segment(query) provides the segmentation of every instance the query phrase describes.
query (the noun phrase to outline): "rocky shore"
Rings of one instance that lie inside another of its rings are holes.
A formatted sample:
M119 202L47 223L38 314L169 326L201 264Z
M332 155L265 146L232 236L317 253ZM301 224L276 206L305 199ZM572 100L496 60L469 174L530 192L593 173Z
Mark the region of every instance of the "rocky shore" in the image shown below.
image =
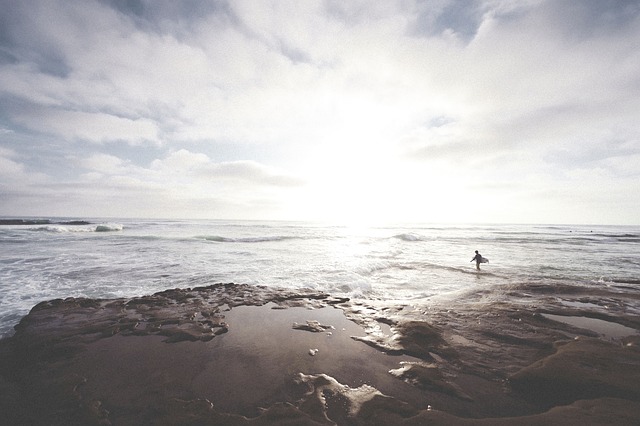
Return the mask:
M640 421L640 321L634 310L639 300L620 300L613 291L584 294L570 286L564 294L544 295L544 287L511 288L508 303L501 299L488 299L458 307L359 302L314 291L297 291L233 284L218 284L206 287L170 290L132 299L93 300L72 298L39 303L18 325L14 336L0 341L0 411L4 424L23 425L168 425L181 424L214 425L525 425L637 425ZM533 304L529 294L538 292Z

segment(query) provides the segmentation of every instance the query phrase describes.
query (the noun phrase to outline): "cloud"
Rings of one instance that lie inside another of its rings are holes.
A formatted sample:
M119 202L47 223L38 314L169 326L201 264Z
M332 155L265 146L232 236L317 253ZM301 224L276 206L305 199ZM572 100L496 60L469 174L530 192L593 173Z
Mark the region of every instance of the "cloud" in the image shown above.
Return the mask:
M286 193L304 184L300 179L253 161L224 162L216 163L205 154L191 152L183 149L169 154L163 158L152 161L149 167L141 167L112 155L97 154L77 161L86 170L77 188L84 188L81 192L100 188L101 198L93 203L97 211L102 208L109 210L114 210L112 203L127 211L136 206L130 214L139 215L138 210L161 212L172 217L208 217L215 213L233 217L249 217L252 211L258 207L264 208L265 200L269 200L269 210L281 210L286 203Z
M437 37L446 36L456 38L466 43L474 38L483 20L484 6L482 1L469 1L455 0L453 1L435 1L428 3L416 3L415 20L410 28L411 33L420 36Z
M115 141L126 141L132 144L158 142L158 128L153 121L146 119L139 119L133 120L108 114L49 109L45 110L31 109L29 111L15 114L13 118L15 122L33 130L57 136L69 141L79 140L94 143L103 143Z
M121 159L112 155L104 154L95 154L81 161L81 166L86 169L99 173L112 175L127 172L123 166L125 162Z
M588 170L593 169L600 169L608 172L614 175L629 177L640 175L640 171L637 167L640 162L640 147L631 141L622 141L614 139L615 140L605 140L605 143L600 143L596 145L585 141L579 150L573 147L567 148L559 148L548 151L544 159L548 163L559 166L564 170L570 171L578 169Z
M365 2L315 1L114 1L36 1L4 3L0 21L0 144L13 153L0 157L12 175L46 177L64 195L76 185L79 194L97 184L115 193L143 194L148 206L153 196L227 212L259 205L272 212L295 204L302 196L312 213L343 210L336 203L354 207L378 196L394 200L398 208L382 208L391 220L410 210L427 221L435 203L450 211L464 209L459 200L471 200L480 190L470 182L484 182L496 205L542 199L545 192L566 184L566 193L582 184L575 173L587 170L611 177L600 182L629 189L638 164L637 142L640 136L636 113L640 108L640 51L640 8L636 1L548 1L458 0ZM407 200L415 193L425 190L430 203ZM525 208L510 208L514 222ZM143 208L133 195L126 201ZM576 190L587 204L589 194Z
M201 179L211 181L232 181L236 183L249 183L254 186L281 186L285 187L302 185L302 181L298 178L287 175L271 167L266 166L254 161L212 162L207 155L199 153L193 153L183 149L172 153L164 159L153 160L150 169L166 175L178 175L182 177L189 176L195 179Z
M415 136L411 140L416 153L426 158L447 155L454 161L462 151L475 145L481 150L510 152L516 149L521 152L529 152L532 159L548 150L553 151L559 144L572 145L570 149L580 151L584 145L609 145L610 134L620 135L626 144L640 137L637 127L629 128L634 109L639 106L636 97L640 90L639 81L634 75L640 67L640 57L633 46L640 38L640 23L637 3L598 2L532 2L529 7L514 11L486 10L476 35L467 45L457 48L449 46L453 59L446 68L448 74L438 75L439 86L460 97L455 103L462 108L448 112L456 121L443 129L431 127L422 131L421 146Z
M168 171L174 173L179 173L181 174L210 164L210 158L204 154L198 153L192 153L184 149L172 153L162 160L158 159L153 161L151 167L153 169L163 171Z
M14 150L0 146L0 187L3 186L6 188L31 184L38 184L44 182L46 179L46 175L37 170L35 171L29 169L25 164L23 160L22 155Z
M22 177L24 172L24 168L23 165L15 161L11 158L14 154L8 150L4 149L0 146L0 173L4 179L16 180Z

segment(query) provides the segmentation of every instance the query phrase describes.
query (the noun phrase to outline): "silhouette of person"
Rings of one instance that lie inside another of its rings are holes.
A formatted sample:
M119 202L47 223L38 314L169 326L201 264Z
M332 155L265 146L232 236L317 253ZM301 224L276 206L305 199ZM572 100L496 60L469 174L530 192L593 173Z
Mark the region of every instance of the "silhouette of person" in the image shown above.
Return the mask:
M480 254L477 249L475 252L475 256L471 259L471 262L476 261L476 269L479 270L480 270L480 264L483 263L483 258L481 254Z

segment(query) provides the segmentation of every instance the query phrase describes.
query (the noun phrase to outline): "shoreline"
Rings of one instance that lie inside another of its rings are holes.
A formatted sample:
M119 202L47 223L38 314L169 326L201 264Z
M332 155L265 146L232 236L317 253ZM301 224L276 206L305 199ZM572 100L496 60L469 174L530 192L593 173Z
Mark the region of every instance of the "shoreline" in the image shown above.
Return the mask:
M203 424L339 424L511 424L516 416L519 424L634 424L640 419L640 321L619 304L617 308L595 309L615 297L614 293L589 296L567 292L564 305L537 298L536 304L495 300L451 309L441 306L386 305L336 298L322 292L287 290L237 284L218 284L191 289L176 289L130 299L59 299L38 304L18 325L14 336L0 340L1 409L14 424L40 424L45 418L51 424L178 424L192 422ZM616 331L637 330L633 335L612 337L593 330L595 320L617 324ZM532 288L510 290L513 300L521 300ZM553 320L572 312L573 324Z

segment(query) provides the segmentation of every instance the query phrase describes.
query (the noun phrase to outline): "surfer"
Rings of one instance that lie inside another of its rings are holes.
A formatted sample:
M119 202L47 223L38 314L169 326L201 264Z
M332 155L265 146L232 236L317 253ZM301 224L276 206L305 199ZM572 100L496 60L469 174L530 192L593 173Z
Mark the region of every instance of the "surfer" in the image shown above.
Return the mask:
M480 264L483 263L487 262L478 251L478 250L475 251L475 255L471 260L471 262L476 261L476 269L479 270L480 270Z

